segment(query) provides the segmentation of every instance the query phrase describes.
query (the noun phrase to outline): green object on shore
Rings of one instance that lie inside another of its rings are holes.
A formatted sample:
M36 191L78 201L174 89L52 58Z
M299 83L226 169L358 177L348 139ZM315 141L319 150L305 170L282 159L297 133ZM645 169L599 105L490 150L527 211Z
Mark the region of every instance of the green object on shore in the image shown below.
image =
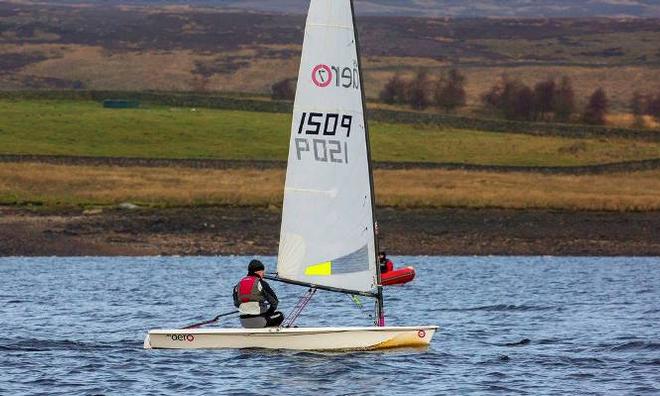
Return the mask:
M103 108L120 109L135 108L139 108L140 103L136 100L118 99L104 99L103 102Z

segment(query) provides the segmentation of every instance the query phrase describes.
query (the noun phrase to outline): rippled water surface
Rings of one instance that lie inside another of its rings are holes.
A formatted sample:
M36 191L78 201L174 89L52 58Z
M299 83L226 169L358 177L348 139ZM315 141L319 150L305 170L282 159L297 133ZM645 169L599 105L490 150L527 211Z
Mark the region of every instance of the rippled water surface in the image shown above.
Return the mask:
M0 370L0 394L341 394L431 395L436 394L659 394L660 382L660 258L437 257L395 257L396 264L414 264L419 274L408 286L385 288L387 325L440 325L428 351L393 351L338 354L256 350L175 351L141 349L146 329L179 326L231 311L231 287L243 274L248 258L240 257L196 258L0 258ZM344 295L319 291L297 324L302 325L368 325L372 320ZM286 313L305 289L271 282L281 298L281 309ZM229 318L220 325L237 327L237 318ZM265 257L267 267L274 268L274 258Z

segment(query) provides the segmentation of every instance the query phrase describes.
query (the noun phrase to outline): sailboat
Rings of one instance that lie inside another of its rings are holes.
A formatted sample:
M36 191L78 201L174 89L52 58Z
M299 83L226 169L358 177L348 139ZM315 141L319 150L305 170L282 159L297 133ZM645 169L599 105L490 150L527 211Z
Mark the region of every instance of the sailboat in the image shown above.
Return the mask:
M307 301L317 289L375 298L374 327L325 327L303 328L288 326L258 329L224 328L162 329L149 331L144 342L144 348L261 348L344 351L428 346L438 326L385 326L382 288L377 257L377 242L375 232L374 195L364 97L352 0L311 0L307 18L294 107L285 186L276 277L271 275L266 278L309 288ZM305 303L299 303L301 311Z

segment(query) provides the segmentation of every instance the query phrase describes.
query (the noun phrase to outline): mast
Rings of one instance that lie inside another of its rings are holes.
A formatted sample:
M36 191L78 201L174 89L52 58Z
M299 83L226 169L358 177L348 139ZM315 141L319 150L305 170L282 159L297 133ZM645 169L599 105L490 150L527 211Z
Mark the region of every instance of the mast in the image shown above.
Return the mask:
M374 249L377 279L377 286L375 310L375 322L376 326L384 326L383 292L382 291L380 265L378 259L378 240L376 232L375 197L371 156L369 133L367 117L366 101L364 85L364 76L362 72L360 50L354 5L354 0L349 0L350 4L353 26L356 50L358 69L360 80L360 89L362 100L362 108L365 131L365 136L367 159L370 188L371 195L372 229L374 241Z

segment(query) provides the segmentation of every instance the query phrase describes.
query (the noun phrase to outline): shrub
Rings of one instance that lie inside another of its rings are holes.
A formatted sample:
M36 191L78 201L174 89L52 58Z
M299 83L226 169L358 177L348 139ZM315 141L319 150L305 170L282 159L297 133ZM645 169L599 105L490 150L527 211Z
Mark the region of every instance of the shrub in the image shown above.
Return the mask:
M575 106L574 91L572 87L572 83L569 77L563 76L559 83L556 92L553 96L553 108L556 121L565 122L570 120L571 116L575 111Z
M605 116L608 110L608 100L605 91L601 88L597 88L590 97L582 117L583 122L594 125L604 125L606 121Z
M533 107L534 95L531 89L519 80L511 80L505 76L499 81L488 91L482 95L482 101L489 106L494 108L500 112L506 119L515 120L531 120L533 113Z
M645 104L646 100L645 96L635 90L631 99L630 104L630 110L634 118L632 126L636 128L644 128L645 126L644 115L646 108Z
M287 78L279 81L275 83L271 86L271 95L272 99L277 100L294 100L295 96L296 84L296 79Z
M420 70L410 83L408 91L408 102L413 109L422 110L429 106L429 80L426 71Z
M545 81L538 82L534 87L534 91L533 95L534 97L533 103L534 111L534 119L543 120L546 118L546 114L553 112L553 106L555 102L555 93L558 91L554 79L548 79Z
M388 104L402 104L406 102L407 94L407 83L397 74L392 77L385 85L379 96L382 101Z
M648 102L646 108L646 112L647 114L653 116L659 123L660 121L660 93L659 93L652 97L649 97Z
M434 92L434 101L437 106L448 112L458 107L464 106L466 101L466 95L464 87L466 77L457 70L453 68L437 82Z

